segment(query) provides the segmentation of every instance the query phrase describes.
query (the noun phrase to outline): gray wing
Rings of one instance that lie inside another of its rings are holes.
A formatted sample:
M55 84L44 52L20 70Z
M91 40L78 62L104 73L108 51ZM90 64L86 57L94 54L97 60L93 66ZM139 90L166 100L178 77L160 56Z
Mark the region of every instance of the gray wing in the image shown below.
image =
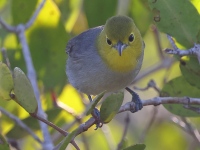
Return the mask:
M68 43L66 49L66 53L67 53L69 57L77 58L78 57L82 54L86 54L90 52L88 50L92 49L90 47L90 46L94 46L96 41L96 39L100 33L103 29L103 26L99 26L99 27L92 28L86 31L71 39Z

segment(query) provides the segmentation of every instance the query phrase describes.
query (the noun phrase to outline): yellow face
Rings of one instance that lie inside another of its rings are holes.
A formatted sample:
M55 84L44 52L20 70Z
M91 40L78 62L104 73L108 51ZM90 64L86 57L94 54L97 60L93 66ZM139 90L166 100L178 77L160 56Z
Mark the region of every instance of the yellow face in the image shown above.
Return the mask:
M98 38L97 47L99 53L104 62L114 71L121 72L128 72L132 70L136 67L138 63L142 63L143 62L138 62L138 60L142 53L144 48L143 45L143 41L142 39L139 31L135 25L132 19L122 16L117 16L119 17L114 17L107 21L103 31L101 33Z

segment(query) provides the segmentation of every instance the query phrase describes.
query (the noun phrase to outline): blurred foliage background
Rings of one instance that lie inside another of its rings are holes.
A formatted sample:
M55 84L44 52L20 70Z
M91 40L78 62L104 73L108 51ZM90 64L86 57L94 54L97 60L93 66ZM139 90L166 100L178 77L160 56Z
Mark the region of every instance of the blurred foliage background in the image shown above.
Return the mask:
M162 62L162 58L159 53L159 43L162 49L171 47L165 33L168 33L176 38L179 47L185 49L191 47L195 42L199 42L200 40L194 40L190 34L194 34L199 27L200 20L188 26L192 31L183 35L180 31L176 34L176 29L171 23L171 28L167 26L165 27L155 22L155 17L159 16L162 21L168 18L163 15L158 9L151 5L153 1L149 0L82 0L47 0L43 8L32 26L26 31L26 35L30 48L34 66L37 72L38 82L41 94L43 108L46 112L50 121L63 128L71 131L79 125L78 122L69 128L68 125L76 118L65 111L55 107L55 102L53 97L58 97L58 100L71 109L77 115L84 111L87 100L84 95L80 94L72 87L68 84L65 72L65 68L67 56L65 52L66 45L69 39L92 27L103 25L108 18L115 15L127 15L131 17L141 32L146 46L143 66L139 75L156 65ZM148 150L155 150L159 149L166 150L198 150L199 144L193 137L181 128L182 118L175 115L169 112L162 106L149 106L136 113L130 115L131 120L124 145L130 145L138 143L145 143ZM114 150L119 142L123 132L124 124L126 113L122 113L117 115L112 121L96 131L92 128L75 139L81 149L86 149L105 150L109 149ZM22 23L26 23L30 18L40 2L40 0L0 0L0 15L9 25L16 25ZM42 148L29 135L15 124L11 119L0 114L0 133L11 139L17 140L21 149L26 149L33 150ZM5 47L7 51L12 68L19 67L26 72L25 64L20 44L18 39L15 34L7 32L0 25L0 48ZM179 67L179 61L175 61L169 69L162 68L154 72L135 82L134 86L141 87L145 87L152 78L161 90L166 82L181 75L181 71ZM13 101L4 101L0 100L0 106L17 116L21 119L40 136L39 124L25 111ZM162 5L162 7L173 8L171 14L176 13L175 8L190 12L185 17L180 24L184 24L195 15L200 18L200 4L199 0L177 0L174 8L172 5ZM142 99L148 99L159 95L155 90L151 89L145 91L136 91ZM49 128L55 144L59 142L62 137L53 129ZM198 118L190 118L190 120L195 127L199 128L200 122ZM180 81L179 86L184 87L186 81ZM128 93L123 103L130 100ZM83 118L82 122L89 118L88 116ZM189 37L181 40L180 36ZM154 122L150 125L150 122L152 117ZM0 53L0 60L4 59ZM71 145L67 149L74 149ZM169 0L169 4L173 4L171 0ZM165 25L170 21L167 19Z

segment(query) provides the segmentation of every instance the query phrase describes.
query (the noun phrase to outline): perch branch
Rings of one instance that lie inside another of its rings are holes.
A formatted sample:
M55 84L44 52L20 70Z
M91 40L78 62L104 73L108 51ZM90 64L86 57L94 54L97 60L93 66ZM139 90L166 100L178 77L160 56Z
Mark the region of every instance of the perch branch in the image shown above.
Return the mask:
M146 100L142 100L143 107L144 106L152 105L156 106L162 104L183 104L187 105L188 103L193 104L200 105L200 99L198 98L181 97L157 97L150 99ZM78 127L76 136L82 133L83 132L87 131L93 124L94 126L96 122L94 118L92 117L84 123L82 124ZM135 103L133 102L128 102L122 106L121 107L118 112L119 113L126 112L124 111L129 111L134 109Z

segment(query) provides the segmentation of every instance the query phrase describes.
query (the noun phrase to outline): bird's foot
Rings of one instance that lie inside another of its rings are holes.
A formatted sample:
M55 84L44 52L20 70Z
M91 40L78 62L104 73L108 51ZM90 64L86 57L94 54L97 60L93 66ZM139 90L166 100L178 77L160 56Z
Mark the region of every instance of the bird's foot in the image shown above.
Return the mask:
M138 94L131 90L131 89L127 87L125 88L132 96L132 100L135 104L135 109L133 110L129 110L133 113L134 113L142 109L143 107L142 102Z
M100 113L98 109L96 108L95 107L92 113L92 116L95 118L96 122L96 126L95 130L97 130L97 129L102 127L103 125L103 124L100 119Z
M100 119L100 113L98 109L96 108L95 107L91 114L95 119L96 121L96 126L95 130L97 130L97 129L102 127L103 125L103 124ZM88 97L90 101L91 103L92 101L92 99L90 95L88 95Z

